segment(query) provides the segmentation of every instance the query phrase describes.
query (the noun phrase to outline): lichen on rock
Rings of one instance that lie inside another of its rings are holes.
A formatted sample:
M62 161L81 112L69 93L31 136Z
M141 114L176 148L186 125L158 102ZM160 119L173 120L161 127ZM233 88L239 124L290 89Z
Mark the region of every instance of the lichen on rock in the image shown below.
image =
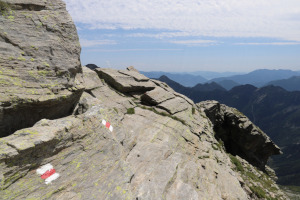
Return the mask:
M76 28L65 8L65 3L60 0L49 1L7 0L1 0L0 31L0 111L0 137L8 135L21 128L29 127L42 118L54 119L69 115L80 97L82 90L82 71L80 61L80 47Z

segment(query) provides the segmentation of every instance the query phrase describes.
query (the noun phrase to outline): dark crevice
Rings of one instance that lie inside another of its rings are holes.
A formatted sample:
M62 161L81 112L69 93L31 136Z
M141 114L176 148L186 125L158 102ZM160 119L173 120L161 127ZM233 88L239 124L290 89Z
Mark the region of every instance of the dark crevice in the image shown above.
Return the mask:
M131 183L135 175L134 173L130 178L129 182L127 183Z
M13 10L22 10L35 11L39 11L46 10L46 6L45 5L31 4L16 3L11 5Z
M0 107L0 138L8 136L12 134L16 131L24 128L28 128L33 126L37 122L42 119L49 119L51 120L60 118L65 117L72 114L73 111L80 98L82 91L77 91L70 96L66 98L59 98L58 96L56 100L51 99L44 102L35 102L23 100L17 100L20 102L7 102L12 105L8 107Z
M86 92L92 96L92 97L97 98L93 93L92 90L85 90L85 92Z

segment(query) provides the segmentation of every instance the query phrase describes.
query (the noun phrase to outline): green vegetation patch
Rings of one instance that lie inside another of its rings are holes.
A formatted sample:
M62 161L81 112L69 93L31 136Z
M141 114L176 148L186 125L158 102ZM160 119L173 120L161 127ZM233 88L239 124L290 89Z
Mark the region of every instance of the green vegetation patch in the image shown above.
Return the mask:
M135 114L135 112L134 108L128 108L127 110L127 114Z
M0 1L0 9L1 13L4 11L6 11L10 9L10 7L6 2Z
M238 159L234 156L230 154L229 155L229 156L232 162L236 167L236 170L242 172L244 172L244 169L242 165Z
M241 162L234 156L230 154L228 154L232 162L235 166L235 170L241 173L242 176L244 180L246 180L247 185L256 196L261 199L274 200L278 199L278 197L282 196L279 194L274 198L273 198L269 195L269 191L276 194L278 190L276 186L274 181L266 174L254 167L252 169L251 165L247 166L243 166Z
M257 197L261 198L266 199L267 196L266 195L265 191L264 191L259 187L255 186L251 186L250 188L252 192L256 194Z

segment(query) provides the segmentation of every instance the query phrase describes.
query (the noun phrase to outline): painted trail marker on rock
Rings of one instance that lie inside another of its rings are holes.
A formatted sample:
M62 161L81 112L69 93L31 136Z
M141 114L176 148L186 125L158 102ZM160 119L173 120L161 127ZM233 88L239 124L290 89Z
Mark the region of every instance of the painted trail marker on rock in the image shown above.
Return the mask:
M48 184L57 179L60 175L57 173L56 172L52 165L50 164L51 163L47 164L41 167L36 170L37 174L39 174L43 180L44 179L45 179L45 183Z
M105 120L102 120L102 124L108 128L112 133L113 129L113 128L110 123Z

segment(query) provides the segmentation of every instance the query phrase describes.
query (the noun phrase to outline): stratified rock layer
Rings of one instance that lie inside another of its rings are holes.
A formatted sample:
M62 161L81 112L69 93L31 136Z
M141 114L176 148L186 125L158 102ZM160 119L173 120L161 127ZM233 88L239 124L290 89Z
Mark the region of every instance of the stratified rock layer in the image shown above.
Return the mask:
M53 119L65 116L71 113L82 92L81 79L82 71L79 57L80 55L80 46L75 25L66 10L65 3L61 0L42 1L38 0L1 0L0 31L0 137L8 135L21 128L32 126L34 123L43 118Z
M197 106L204 111L214 125L215 136L223 141L225 145L226 151L234 155L238 155L243 158L247 160L252 164L258 167L263 170L264 169L269 157L272 155L277 155L281 153L280 148L274 144L266 134L260 129L256 126L244 115L234 108L229 107L216 101L206 101L198 103Z
M165 84L159 81L143 78L135 70L127 71L120 71L109 69L97 69L97 73L84 67L84 79L94 80L93 82L85 81L86 90L83 94L74 112L78 114L55 120L41 120L32 127L20 130L11 135L0 140L0 196L4 199L78 199L91 200L95 199L112 200L120 199L139 200L184 200L189 199L194 200L207 199L220 200L229 199L236 200L257 199L261 198L254 187L260 187L266 197L285 199L284 195L272 180L261 172L257 172L249 167L246 161L239 159L243 164L238 169L245 166L245 170L252 170L254 179L249 180L236 169L237 163L235 156L229 157L213 135L213 127L205 113L199 109L190 99L175 92ZM50 162L61 177L47 185L36 172L38 168ZM157 99L151 97L151 88L162 93ZM263 176L268 182L268 187L257 181ZM111 132L103 123L103 119L114 128ZM153 100L157 106L149 106L149 98ZM96 81L99 73L103 81ZM134 113L128 112L134 108ZM128 91L135 92L129 95ZM144 95L150 97L144 99ZM173 104L168 102L178 102Z

